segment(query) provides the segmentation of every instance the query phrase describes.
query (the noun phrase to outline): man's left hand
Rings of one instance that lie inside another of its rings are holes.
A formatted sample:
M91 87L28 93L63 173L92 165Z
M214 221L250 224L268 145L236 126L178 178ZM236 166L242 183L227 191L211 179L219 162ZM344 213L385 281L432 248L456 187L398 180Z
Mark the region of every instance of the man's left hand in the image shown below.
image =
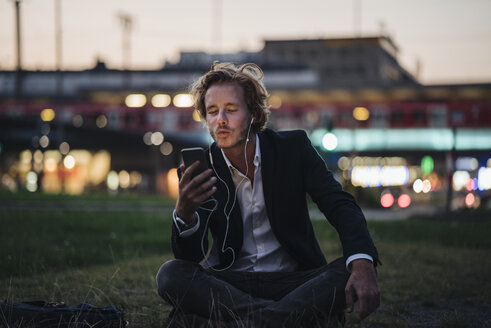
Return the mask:
M364 259L358 259L350 263L352 272L346 286L345 290L347 311L352 313L354 306L354 302L357 296L359 303L359 311L357 315L357 320L358 322L362 320L379 307L380 303L380 291L377 282L375 269L372 262Z

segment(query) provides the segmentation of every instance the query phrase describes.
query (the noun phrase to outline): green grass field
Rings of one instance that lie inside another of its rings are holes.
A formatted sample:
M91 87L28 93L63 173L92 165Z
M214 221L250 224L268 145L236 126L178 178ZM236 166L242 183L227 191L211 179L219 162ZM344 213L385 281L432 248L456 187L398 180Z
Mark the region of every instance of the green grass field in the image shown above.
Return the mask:
M4 300L22 301L33 300L63 301L71 306L85 301L97 306L114 305L124 310L131 327L165 327L169 308L156 294L154 277L160 265L172 257L170 246L171 213L167 211L157 212L127 211L90 211L26 210L0 210L0 297ZM369 227L378 248L383 265L379 269L379 282L382 293L382 304L378 311L364 321L360 327L491 327L491 261L488 256L491 249L491 219L474 220L470 211L468 220L416 220L379 222L369 221ZM98 202L152 204L160 202L157 196L105 196L89 197L28 195L3 197L0 193L0 204L14 201L65 202ZM316 232L327 259L332 260L342 254L334 229L325 221L314 221ZM354 319L348 316L348 324ZM170 200L161 200L168 205Z

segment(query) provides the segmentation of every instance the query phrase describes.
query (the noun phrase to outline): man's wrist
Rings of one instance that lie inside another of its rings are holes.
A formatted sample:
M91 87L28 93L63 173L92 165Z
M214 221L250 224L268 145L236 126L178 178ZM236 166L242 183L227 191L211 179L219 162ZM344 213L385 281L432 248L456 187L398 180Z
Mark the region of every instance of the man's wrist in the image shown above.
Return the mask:
M353 271L359 267L374 266L373 262L368 259L363 258L359 258L354 260L350 263L350 265Z
M196 216L194 212L190 215L180 215L180 214L176 208L175 213L177 218L180 223L185 227L190 227L194 226L197 222L197 220Z

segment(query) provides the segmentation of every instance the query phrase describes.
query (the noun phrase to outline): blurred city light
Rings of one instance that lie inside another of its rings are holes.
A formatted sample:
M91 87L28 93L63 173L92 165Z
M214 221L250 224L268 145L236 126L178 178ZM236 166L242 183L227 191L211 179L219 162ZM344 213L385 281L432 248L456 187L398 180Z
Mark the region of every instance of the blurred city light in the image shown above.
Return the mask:
M380 202L381 204L384 208L388 208L392 206L394 203L394 199L393 195L389 193L382 194Z
M83 124L83 117L79 114L75 115L74 115L72 119L72 124L77 128L81 127Z
M48 122L52 121L55 117L55 112L53 109L49 108L42 110L40 115L42 120L46 122Z
M132 108L138 108L143 107L146 103L146 96L142 94L131 94L126 97L125 102L126 106Z
M459 191L466 186L467 183L470 178L470 176L469 172L465 171L455 171L453 175L452 182L453 180L453 186L454 190Z
M167 173L167 185L169 193L169 196L172 198L177 199L179 192L179 181L176 168L171 168Z
M413 186L413 190L417 193L419 193L423 191L423 181L420 179L418 179L414 181Z
M409 177L409 169L405 166L354 166L351 172L351 181L354 186L370 187L385 186L395 186L407 184Z
M67 155L70 150L70 147L68 143L66 142L62 142L59 147L60 153L63 155Z
M119 180L119 186L123 189L125 189L129 187L130 185L130 177L129 173L125 170L121 170L123 171L120 171L118 176Z
M199 111L198 110L194 110L192 116L194 121L199 122L201 122L202 119Z
M173 147L171 143L167 141L160 146L160 152L164 155L166 156L171 154L173 150Z
M459 157L455 162L455 166L456 170L469 171L473 171L477 169L479 165L479 163L477 159L473 157Z
M428 156L424 156L421 161L421 170L423 174L429 174L433 171L434 167L434 161L432 157L427 155Z
M356 120L361 121L365 121L369 119L369 112L367 108L363 107L355 107L353 111L353 116Z
M20 161L23 163L30 163L30 162L32 159L32 154L30 150L25 150L21 152L20 157Z
M330 151L334 150L337 147L338 143L338 138L332 133L327 133L323 136L322 143L323 147L327 150Z
M152 132L149 131L145 133L143 137L143 142L147 145L149 146L152 145L152 139L151 141L152 136Z
M99 128L104 128L107 124L107 117L105 115L101 114L96 119L96 126Z
M173 102L174 106L179 108L183 108L192 107L194 103L193 98L191 94L178 94L174 97Z
M45 135L43 135L39 140L39 145L43 148L47 148L49 145L49 138Z
M73 169L76 163L75 158L71 155L69 155L64 158L63 163L66 169L67 168L68 170Z
M408 182L409 176L409 169L405 166L383 166L380 172L379 179L380 177L380 182L382 186L387 186L404 185Z
M152 144L157 146L160 145L164 141L164 137L162 133L160 132L153 132L150 138Z
M2 177L1 182L3 186L5 186L9 191L14 192L18 191L18 187L16 181L8 174L6 173L2 175Z
M472 207L472 206L475 202L475 197L472 193L468 193L465 198L465 203L467 207Z
M40 150L36 150L33 155L34 161L36 163L41 163L43 159L43 154Z
M142 175L137 171L132 171L130 174L130 187L134 187L141 183L142 179Z
M407 194L401 194L398 198L398 206L401 208L406 208L410 205L411 201L411 199L409 195Z
M478 172L478 187L480 191L487 190L491 189L491 168L489 168L481 167Z
M26 178L26 189L31 192L33 192L37 191L38 187L37 181L38 183L38 177L36 173L32 171L31 171L27 173Z
M171 102L171 97L167 94L157 94L153 96L151 100L152 106L158 108L164 108L169 106Z
M337 162L339 169L343 170L348 170L350 167L350 161L348 157L343 156L338 160L338 164Z
M432 186L431 182L427 179L426 178L423 182L423 187L422 189L423 193L427 193L431 191Z
M114 171L110 171L107 176L107 185L110 190L115 191L118 189L119 185L119 178L118 173Z
M49 158L45 159L44 163L44 167L45 171L50 172L55 172L57 169L57 163L56 159L51 157L52 158Z
M280 97L276 95L273 95L269 97L268 102L271 107L271 108L276 109L280 108L282 104L282 101Z

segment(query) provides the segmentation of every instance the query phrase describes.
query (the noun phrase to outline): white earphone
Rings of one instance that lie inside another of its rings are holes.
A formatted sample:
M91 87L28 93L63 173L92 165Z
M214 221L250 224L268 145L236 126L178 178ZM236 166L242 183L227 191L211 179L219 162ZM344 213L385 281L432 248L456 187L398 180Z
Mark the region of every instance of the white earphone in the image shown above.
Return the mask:
M228 204L232 196L228 187L225 181L220 177L215 169L213 162L213 157L211 153L211 144L209 144L208 151L211 165L214 172L216 176L219 180L225 187L227 191L227 200L224 207L224 214L227 222L225 234L221 250L223 254L225 251L230 250L232 254L232 260L230 264L226 267L221 269L216 269L211 266L210 265L210 269L217 271L222 271L227 270L234 264L236 256L235 252L232 247L225 247L225 243L227 239L229 231L230 217L232 211L235 205L237 192L238 188L245 178L241 180L238 186L234 189L233 202L229 212L227 214L226 209ZM244 148L244 158L246 165L246 176L247 176L249 169L247 161L247 144L249 141L249 136L252 125L254 119L252 117L248 128L246 142ZM212 195L210 201L214 201L214 207L208 212L210 212L206 221L204 231L207 231L209 223L210 218L213 213L218 207L218 202ZM205 232L202 237L201 243L202 253L206 263L208 260L205 253L204 246L204 239L207 235ZM199 207L203 209L205 208Z

